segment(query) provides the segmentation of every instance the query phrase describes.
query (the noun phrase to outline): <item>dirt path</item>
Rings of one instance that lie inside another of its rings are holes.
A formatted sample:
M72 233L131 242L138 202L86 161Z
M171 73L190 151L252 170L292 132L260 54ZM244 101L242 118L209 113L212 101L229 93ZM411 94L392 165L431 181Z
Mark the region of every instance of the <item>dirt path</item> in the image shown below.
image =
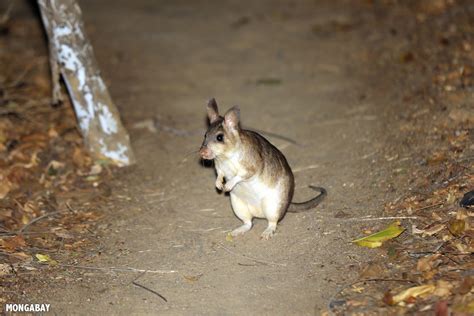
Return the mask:
M347 1L248 2L234 1L177 1L157 3L153 1L90 1L81 3L98 59L131 134L139 165L119 176L114 186L113 197L100 232L104 249L102 254L93 258L87 265L104 267L131 267L150 270L177 270L177 274L144 274L138 282L166 297L168 302L131 284L138 274L70 270L67 277L51 283L49 288L41 293L59 314L130 314L243 314L263 315L313 314L325 308L339 286L354 280L356 268L369 260L369 252L347 242L361 233L360 227L367 224L335 217L343 212L353 218L379 213L390 189L385 183L379 156L384 144L383 133L386 122L383 98L368 82L371 64L367 59L366 34L356 28L352 29L365 14L363 8L346 9ZM258 239L266 223L258 220L251 232L231 242L226 241L226 232L241 224L233 215L228 197L215 193L213 169L200 167L197 155L188 154L200 146L205 126L205 104L209 97L216 97L223 110L235 104L241 105L243 125L291 137L304 146L297 146L269 137L284 153L295 172L298 200L308 199L313 193L305 187L310 184L325 186L329 193L327 200L316 210L301 214L289 214L280 224L276 235L270 242ZM136 123L156 116L161 127L157 133L130 128Z

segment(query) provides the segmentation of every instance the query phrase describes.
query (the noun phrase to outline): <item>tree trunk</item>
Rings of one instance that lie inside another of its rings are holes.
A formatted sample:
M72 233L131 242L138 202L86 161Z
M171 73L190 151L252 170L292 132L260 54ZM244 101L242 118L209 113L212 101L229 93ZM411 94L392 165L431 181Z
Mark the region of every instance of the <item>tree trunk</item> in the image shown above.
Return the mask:
M85 33L81 10L75 0L38 0L43 22L49 39L49 49L53 88L52 98L54 103L61 101L61 89L59 80L61 75L67 87L76 115L81 133L88 149L95 158L112 160L116 165L123 166L133 164L135 161L128 134L122 125L118 111L112 101L101 75L90 43Z

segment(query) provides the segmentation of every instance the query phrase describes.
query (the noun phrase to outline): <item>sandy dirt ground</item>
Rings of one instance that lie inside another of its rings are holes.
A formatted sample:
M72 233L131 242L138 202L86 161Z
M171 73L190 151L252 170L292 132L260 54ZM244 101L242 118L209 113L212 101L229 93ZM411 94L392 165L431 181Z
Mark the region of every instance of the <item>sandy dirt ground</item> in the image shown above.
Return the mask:
M111 184L113 194L103 207L105 216L98 227L100 252L91 253L89 260L78 264L104 268L100 270L71 269L44 284L32 296L50 303L55 314L85 314L235 315L315 315L324 311L341 286L355 279L359 269L379 253L350 244L368 223L356 220L368 216L383 216L384 202L405 193L406 189L393 175L385 156L391 145L389 137L404 84L398 84L383 76L373 53L391 40L389 30L377 28L377 10L368 10L365 2L339 1L103 1L84 0L80 2L99 64L131 137L138 161L136 166L120 171ZM206 128L205 104L210 97L216 98L222 110L239 104L243 126L278 134L295 140L299 146L273 136L267 136L286 156L296 176L296 201L308 199L315 193L306 187L310 184L326 187L329 196L318 208L304 213L288 214L280 223L273 239L265 241L259 238L267 223L256 219L253 229L244 236L228 240L225 234L241 224L232 212L228 196L218 193L214 187L215 175L213 169L202 165L196 152L200 145ZM173 271L169 273L139 273L111 271L110 267ZM156 124L156 131L138 127L151 118ZM161 294L167 301L135 285L134 281ZM372 225L382 227L391 221L381 221Z

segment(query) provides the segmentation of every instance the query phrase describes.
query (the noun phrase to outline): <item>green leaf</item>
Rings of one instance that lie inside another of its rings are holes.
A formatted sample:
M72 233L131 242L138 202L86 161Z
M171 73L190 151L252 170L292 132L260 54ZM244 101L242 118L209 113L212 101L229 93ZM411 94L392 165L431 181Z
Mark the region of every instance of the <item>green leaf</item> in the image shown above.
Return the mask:
M57 264L57 261L51 259L49 255L41 254L37 253L35 256L38 260L40 263L45 263L53 265Z
M393 223L385 229L376 233L372 234L371 235L354 240L351 242L360 246L374 248L382 246L383 242L394 238L400 235L405 229L401 226L399 221Z

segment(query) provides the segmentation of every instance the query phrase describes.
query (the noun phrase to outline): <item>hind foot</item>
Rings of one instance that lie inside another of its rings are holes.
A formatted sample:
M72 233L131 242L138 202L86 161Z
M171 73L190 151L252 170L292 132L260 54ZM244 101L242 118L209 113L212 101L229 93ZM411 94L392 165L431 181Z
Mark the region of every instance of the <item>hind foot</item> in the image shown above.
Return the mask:
M231 233L232 236L235 237L239 235L241 235L249 231L252 227L252 223L250 222L251 223L246 223L236 229L234 229Z
M276 229L276 223L269 223L268 226L261 235L261 239L270 240L268 239L272 238L275 233Z

